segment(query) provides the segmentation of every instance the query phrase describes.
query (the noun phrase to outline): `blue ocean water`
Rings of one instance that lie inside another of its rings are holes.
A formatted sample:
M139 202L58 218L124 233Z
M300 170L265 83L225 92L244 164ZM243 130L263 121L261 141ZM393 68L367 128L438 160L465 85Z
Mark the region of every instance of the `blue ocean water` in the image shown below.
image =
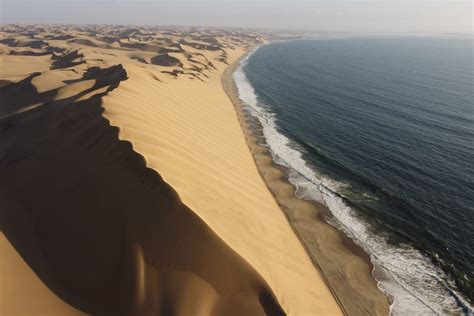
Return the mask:
M302 40L274 43L261 47L248 57L234 74L240 97L251 113L261 121L266 139L276 161L290 168L290 179L298 189L297 194L301 198L317 200L326 204L334 216L333 223L362 245L384 277L380 280L379 287L394 299L392 314L450 314L469 313L474 302L474 129L473 38L456 36L394 37L382 38L362 37Z

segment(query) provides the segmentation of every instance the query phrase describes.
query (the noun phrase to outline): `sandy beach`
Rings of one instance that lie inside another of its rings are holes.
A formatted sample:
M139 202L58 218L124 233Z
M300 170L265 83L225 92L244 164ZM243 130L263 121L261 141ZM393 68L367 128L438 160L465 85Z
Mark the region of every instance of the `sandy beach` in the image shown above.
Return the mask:
M295 198L293 188L285 179L285 173L274 165L266 149L258 141L258 129L251 129L237 97L230 75L240 59L251 48L264 42L264 36L248 31L189 28L134 28L114 26L88 26L38 27L4 26L0 33L0 135L4 141L0 148L1 295L0 315L81 315L85 314L124 315L377 315L388 314L388 301L377 288L367 256L347 238L323 221L324 208ZM24 305L25 301L42 301L38 306Z

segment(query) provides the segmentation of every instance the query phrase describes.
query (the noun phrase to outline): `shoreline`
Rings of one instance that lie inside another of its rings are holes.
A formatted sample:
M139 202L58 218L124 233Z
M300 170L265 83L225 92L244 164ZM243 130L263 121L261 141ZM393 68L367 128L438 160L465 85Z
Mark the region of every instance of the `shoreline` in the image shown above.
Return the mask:
M385 295L377 285L378 281L374 278L375 268L368 254L348 236L338 229L327 222L325 216L331 216L330 210L325 206L315 201L307 201L296 197L296 187L288 180L288 169L274 162L273 158L264 136L260 122L246 110L238 94L237 87L232 76L242 62L252 51L256 47L250 47L243 56L238 59L225 70L221 77L223 88L233 104L248 146L261 177L288 221L292 229L305 249L314 266L320 273L344 314L368 313L372 315L389 314L391 298ZM324 239L325 245L319 244L318 239ZM353 282L355 274L359 280ZM302 209L306 216L300 216ZM346 264L347 260L351 262L350 266ZM330 252L322 250L326 247ZM305 219L310 221L304 223ZM335 252L334 247L338 248Z
M38 156L32 147L31 158L19 160L15 168L38 173L37 182L12 188L21 206L25 197L37 201L31 211L46 210L38 224L46 238L30 238L32 226L23 226L21 218L7 233L7 239L14 232L47 250L47 258L31 253L25 263L51 266L58 278L68 280L64 294L55 290L62 300L51 303L51 308L60 308L64 302L93 314L122 309L133 311L160 311L162 306L180 310L182 314L280 315L282 310L289 315L342 315L341 304L312 260L291 224L264 181L251 153L233 104L222 87L222 73L246 52L246 48L261 43L258 37L243 36L244 40L235 41L224 33L219 39L222 50L196 48L191 45L201 34L175 29L171 42L153 46L156 42L129 34L129 30L117 29L117 41L132 36L131 51L108 46L92 35L86 42L69 43L61 39L49 41L47 48L62 51L57 60L44 55L9 55L10 50L25 52L23 48L0 46L11 73L8 77L38 72L33 78L7 80L10 84L23 86L37 92L34 99L23 106L35 105L38 97L42 106L19 113L15 133L19 146L29 152L31 144L44 144ZM162 49L178 43L176 38L188 39L190 45L182 45L184 51L161 57L142 48ZM81 190L68 190L48 184L52 177L41 177L50 170L59 170L63 183L72 183ZM11 283L6 292L23 299L18 281ZM121 267L110 271L111 264L94 258L101 253ZM81 277L84 266L95 276L91 283ZM11 300L10 311L22 311L21 300ZM16 170L10 166L4 181L18 177ZM48 287L54 285L42 272L33 267ZM57 159L42 159L42 152L61 155ZM169 31L157 31L153 38L169 35ZM108 298L96 303L98 290ZM18 248L20 256L33 247ZM49 37L42 28L36 37ZM14 112L23 107L7 109L6 116ZM66 209L62 201L73 201ZM61 198L44 200L43 195ZM290 185L286 190L289 195L294 195ZM119 257L120 249L125 249L124 257ZM97 197L97 188L103 188Z
M318 270L316 270L307 254L259 173L248 147L233 105L221 85L221 75L230 64L246 53L242 46L226 50L228 63L214 63L216 70L207 72L204 80L166 77L158 74L161 82L151 81L147 72L155 71L152 65L147 69L133 63L125 63L129 77L114 94L104 100L105 114L111 124L120 128L120 137L131 142L138 153L144 157L148 167L158 172L168 184L174 188L184 204L191 209L228 245L248 262L263 278L269 285L284 311L292 315L342 315L342 311ZM129 99L140 100L135 107L129 107ZM208 52L207 59L215 58ZM140 122L153 122L153 124L144 124Z
M382 154L387 148L378 148L400 134L392 134L384 112L373 112L373 117L352 108L352 94L347 92L371 68L372 60L361 69L359 64L340 64L352 44L341 51L335 75L347 73L348 78L329 86L319 70L322 56L307 55L306 43L296 43L310 38L275 37L255 30L148 26L144 28L113 25L5 26L0 29L0 59L5 66L1 76L0 89L5 96L5 106L0 108L0 126L7 145L1 148L4 173L0 216L5 219L0 231L0 248L6 253L0 260L5 278L0 314L38 314L82 315L122 309L160 313L158 304L180 310L183 315L261 315L261 308L272 315L470 314L474 310L469 302L470 262L443 260L463 256L451 251L456 243L464 253L470 253L466 240L446 229L439 234L421 235L430 208L421 209L412 203L419 196L429 197L419 181L428 169L406 170L413 181L379 181L384 175L371 167L407 166L397 156L373 156L371 150ZM436 179L452 188L465 177L457 172L460 165L449 168L454 177ZM409 196L385 195L384 185L400 184ZM360 88L376 96L387 83L382 76L379 83ZM389 128L370 132L365 127L373 118ZM344 38L327 34L309 40L325 42ZM317 156L336 146L325 162ZM406 131L422 140L426 133L417 133L408 126ZM394 100L409 98L409 93L395 94L390 96ZM449 74L449 79L462 78L462 69ZM403 49L392 56L416 57ZM359 100L371 104L385 102L379 98ZM451 245L444 250L436 246L439 240ZM435 165L443 161L430 158L424 162ZM447 207L452 204L443 197L437 201ZM415 102L421 110L428 99ZM433 87L453 92L441 83ZM279 43L289 49L279 54ZM465 196L450 192L466 203ZM98 289L103 297L96 306ZM313 43L324 51L325 43ZM412 119L423 122L423 117L416 115ZM24 299L37 303L24 306ZM435 215L431 224L443 219ZM411 83L411 77L404 77L405 84ZM393 67L405 64L394 60ZM351 72L353 66L363 72ZM334 134L342 141L334 143ZM82 275L95 275L93 280ZM419 237L427 238L419 245ZM115 251L122 249L120 258Z

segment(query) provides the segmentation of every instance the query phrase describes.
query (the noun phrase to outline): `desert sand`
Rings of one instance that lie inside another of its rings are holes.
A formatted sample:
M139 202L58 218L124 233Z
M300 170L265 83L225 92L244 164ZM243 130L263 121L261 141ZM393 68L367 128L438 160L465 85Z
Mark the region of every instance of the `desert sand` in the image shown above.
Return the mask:
M331 287L313 261L261 176L248 145L233 104L223 89L221 78L225 70L252 46L263 43L262 35L250 31L189 28L135 28L116 26L28 26L8 25L1 28L0 37L0 210L1 247L0 300L9 302L0 306L1 315L79 315L83 314L131 315L340 315L343 310ZM367 313L380 315L382 310L366 304ZM23 303L40 299L43 304L37 309ZM22 294L12 278L22 280ZM352 300L358 293L343 293ZM368 270L357 271L369 275Z

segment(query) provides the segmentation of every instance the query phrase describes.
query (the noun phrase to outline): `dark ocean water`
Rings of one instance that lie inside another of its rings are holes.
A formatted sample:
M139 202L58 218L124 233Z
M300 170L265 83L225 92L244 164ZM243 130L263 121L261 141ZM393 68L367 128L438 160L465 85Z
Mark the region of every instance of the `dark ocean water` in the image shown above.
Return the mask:
M390 278L379 283L380 287L395 299L393 314L457 313L468 312L474 302L474 130L473 37L434 37L346 38L308 40L275 43L261 47L247 59L234 75L242 100L263 124L266 138L276 161L291 168L290 179L298 188L298 196L327 203L335 218L334 223L356 240L371 254L372 260Z

